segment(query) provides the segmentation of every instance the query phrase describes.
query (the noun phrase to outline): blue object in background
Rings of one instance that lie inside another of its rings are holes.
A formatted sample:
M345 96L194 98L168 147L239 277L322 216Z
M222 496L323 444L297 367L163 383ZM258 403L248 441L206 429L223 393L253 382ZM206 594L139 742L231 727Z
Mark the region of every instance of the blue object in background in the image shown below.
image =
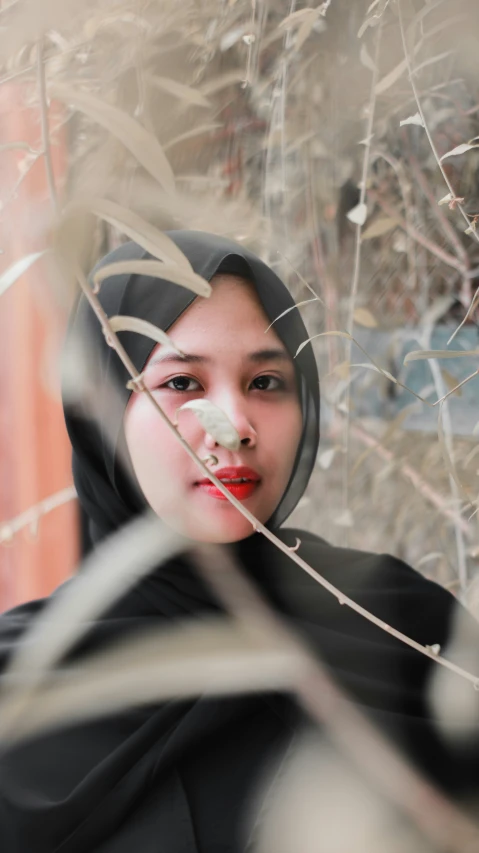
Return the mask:
M449 390L452 382L459 383L479 368L479 330L474 326L466 326L447 347L447 342L456 326L437 325L432 332L428 345L424 347L420 331L411 327L388 330L370 329L355 327L354 336L375 362L415 392L432 403ZM352 370L351 405L355 416L393 420L406 406L411 408L402 425L403 429L437 432L438 407L431 408L415 398L412 394L389 381L385 377L360 366ZM479 375L469 381L461 390L460 396L453 394L448 399L453 431L455 435L471 435L479 421ZM409 351L425 349L434 350L478 350L478 355L450 359L444 358L435 360L443 377L441 381L443 388L437 394L430 360L414 361L404 366L404 358ZM352 364L364 364L368 362L367 356L353 343Z

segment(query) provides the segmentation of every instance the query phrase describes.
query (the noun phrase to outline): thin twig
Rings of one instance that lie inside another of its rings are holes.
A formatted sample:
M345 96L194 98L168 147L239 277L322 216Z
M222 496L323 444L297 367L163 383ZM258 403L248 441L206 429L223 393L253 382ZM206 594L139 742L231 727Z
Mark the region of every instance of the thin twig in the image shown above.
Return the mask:
M410 82L414 95L418 111L421 117L426 134L438 166L445 182L451 194L452 198L456 198L456 194L440 159L433 139L425 118L415 82L405 36L402 15L401 0L398 0L398 14L401 37ZM448 341L448 345L464 325L471 313L473 304L479 292L478 288L471 302L471 304L463 320ZM470 223L468 215L460 203L455 203L469 229ZM473 228L471 232L475 240L479 243L479 236Z
M365 143L362 167L359 206L363 207L366 201L367 185L374 120L377 95L376 91L379 69L379 58L384 15L382 14L377 28L369 102ZM356 224L355 241L354 265L349 297L348 319L346 328L350 336L354 333L354 318L361 266L362 232L362 222ZM342 471L342 510L347 513L349 506L349 480L350 408L351 386L349 382L347 387L346 398L346 408L347 412L345 425L344 448ZM346 358L347 362L351 363L352 345L352 339L347 342ZM345 543L347 546L349 535L346 531Z
M0 544L10 542L15 534L25 527L29 526L36 530L40 518L47 514L58 507L69 502L77 497L77 493L74 486L70 486L41 501L32 507L10 520L0 523Z
M307 647L302 639L268 603L253 584L236 565L231 553L217 546L203 545L193 550L193 558L198 569L225 607L254 638L285 650L298 659L297 676L292 686L303 706L313 719L327 727L328 731L343 753L354 762L386 797L414 821L434 844L445 850L463 853L477 843L478 826L416 770L383 733L371 723L367 716L355 707L331 677L322 663Z
M435 507L439 512L452 521L459 524L464 534L470 535L470 528L466 520L446 504L445 500L441 496L411 465L403 462L398 462L398 470L402 476L409 480L419 493ZM351 425L352 434L368 447L375 452L385 461L389 463L395 461L395 457L392 451L387 448L374 436L362 427L355 423Z
M55 218L58 218L60 212L55 182L51 152L49 127L48 112L48 105L46 89L46 84L45 67L43 59L43 42L40 38L37 43L37 75L40 107L41 127L42 132L43 150L49 192Z
M334 596L340 604L347 606L384 631L434 661L464 678L475 686L479 686L479 675L474 675L423 646L386 623L345 595L331 583L324 578L294 551L277 537L256 518L225 486L206 466L182 436L176 427L169 419L147 387L143 383L142 378L110 325L108 318L99 300L90 287L82 270L77 267L76 274L82 291L98 319L109 344L117 353L136 385L137 393L144 393L148 397L167 427L202 472L240 512L251 524L254 530L262 534Z
M470 263L468 254L465 248L454 229L440 207L425 175L421 169L414 155L410 152L409 157L409 161L416 179L424 194L429 202L431 209L433 215L440 225L445 235L449 238L464 269L462 287L459 298L466 309L470 304L471 300L471 287L469 274L470 268Z
M395 207L386 200L377 191L370 189L369 194L370 198L375 201L387 215L397 220L397 225L403 229L409 236L444 263L458 272L462 275L466 275L467 271L460 260L446 251L423 235L419 230L412 226L402 217Z
M368 116L363 158L359 205L361 206L365 204L366 199L371 147L376 101L376 86L377 82L383 18L382 15L377 30L374 56L373 60L374 66L371 83L371 92L368 107ZM354 326L354 314L361 267L361 255L362 243L361 239L362 223L356 224L354 266L350 290L347 330L352 335Z

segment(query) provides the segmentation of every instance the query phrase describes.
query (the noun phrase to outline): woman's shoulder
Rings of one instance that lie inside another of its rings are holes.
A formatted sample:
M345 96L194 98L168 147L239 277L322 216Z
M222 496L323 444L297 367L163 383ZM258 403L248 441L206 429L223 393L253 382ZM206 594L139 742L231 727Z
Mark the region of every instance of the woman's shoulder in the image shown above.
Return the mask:
M424 644L433 644L444 640L449 631L453 616L459 609L467 620L472 621L479 637L479 626L471 615L467 613L450 592L434 581L425 577L402 560L387 553L380 554L332 545L324 539L308 531L291 527L280 530L280 539L292 547L300 540L296 553L317 573L342 593L386 622ZM333 595L298 565L287 559L281 561L283 566L280 583L284 588L284 595L294 595L309 612L335 612L335 618L344 621L339 616L339 611L344 615L344 608L338 607ZM356 616L350 613L347 619L356 622Z

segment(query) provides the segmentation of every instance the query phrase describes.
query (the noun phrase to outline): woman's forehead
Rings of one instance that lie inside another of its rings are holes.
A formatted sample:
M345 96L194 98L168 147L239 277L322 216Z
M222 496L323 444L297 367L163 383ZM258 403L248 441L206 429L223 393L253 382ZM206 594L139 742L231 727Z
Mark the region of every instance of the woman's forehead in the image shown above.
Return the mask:
M214 328L215 334L220 332L227 326L230 333L247 334L253 330L263 334L271 322L266 313L253 283L235 276L225 275L217 275L212 280L212 291L210 296L206 298L198 297L189 305L169 328L168 332L171 336L176 333L187 334L199 334L203 333L211 334Z
M195 356L205 356L204 363L212 362L226 352L245 357L256 356L256 362L260 360L258 353L273 354L281 361L281 354L290 360L291 356L274 329L270 327L271 321L266 314L252 283L237 276L217 275L210 298L196 299L191 304L169 328L167 334L179 349ZM158 344L151 353L147 363L163 361L162 357L169 355L175 351L166 344ZM189 362L199 362L200 358L189 358Z

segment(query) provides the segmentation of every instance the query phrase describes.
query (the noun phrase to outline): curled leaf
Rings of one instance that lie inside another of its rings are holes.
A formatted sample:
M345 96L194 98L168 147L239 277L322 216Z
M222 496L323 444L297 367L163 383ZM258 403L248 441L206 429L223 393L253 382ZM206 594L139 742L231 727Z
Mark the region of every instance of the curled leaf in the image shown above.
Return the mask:
M94 285L97 293L102 282L107 278L119 275L129 274L149 276L175 283L191 290L201 296L208 297L211 293L211 286L205 279L193 272L180 267L175 263L165 263L154 260L134 260L117 262L106 265L97 270L93 276Z
M195 414L204 430L222 446L230 450L238 450L240 446L240 439L237 431L225 413L218 407L205 398L188 401L176 410L176 424L178 420L179 411L190 410Z
M440 159L441 161L449 157L453 156L457 156L465 153L470 150L475 148L479 148L479 143L462 143L451 150L445 153Z
M151 254L160 259L174 264L190 273L192 268L187 258L170 238L146 220L133 211L123 207L115 202L101 198L90 198L73 203L65 212L66 217L83 209L103 219L131 238Z
M438 205L441 205L448 204L453 200L453 196L451 192L449 192L438 201Z
M304 305L316 301L320 301L318 296L314 298L302 301L287 309L283 312L277 317L272 322L265 330L265 334L273 325L273 324L283 317L291 311Z
M193 128L171 139L163 145L165 151L179 143L211 132L222 126L221 122L214 122L202 125Z
M421 116L419 112L416 112L415 114L405 119L400 121L400 126L413 125L424 127L424 123Z
M136 317L124 315L116 315L109 318L109 323L111 328L115 333L125 331L135 332L143 335L161 344L167 345L180 355L184 355L173 343L170 337L159 327L145 320Z

